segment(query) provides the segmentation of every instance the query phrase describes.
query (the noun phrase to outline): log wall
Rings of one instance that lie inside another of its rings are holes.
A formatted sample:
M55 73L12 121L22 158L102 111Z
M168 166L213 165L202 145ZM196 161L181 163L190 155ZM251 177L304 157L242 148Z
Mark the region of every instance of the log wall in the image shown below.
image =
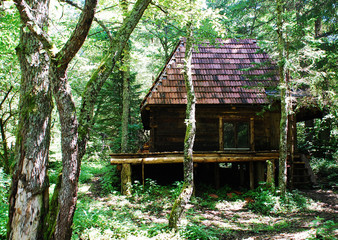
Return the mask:
M221 150L219 136L221 135L220 130L221 118L224 121L246 121L250 122L250 118L254 119L253 129L255 150L278 150L279 142L279 122L280 114L277 112L268 112L257 114L261 111L260 107L256 109L247 107L201 106L197 106L196 113L196 135L194 147L194 151L217 151ZM185 106L172 106L168 107L154 106L150 108L150 151L155 152L183 151L183 145L185 133Z

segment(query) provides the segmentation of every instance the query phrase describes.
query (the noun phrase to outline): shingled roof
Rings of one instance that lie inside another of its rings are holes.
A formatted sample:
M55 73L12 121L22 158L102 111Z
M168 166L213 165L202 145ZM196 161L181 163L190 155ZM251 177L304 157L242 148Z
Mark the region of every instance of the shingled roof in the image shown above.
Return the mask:
M197 100L197 104L265 104L269 103L266 90L270 87L275 87L278 83L278 78L275 65L271 64L269 56L258 47L255 40L249 39L229 39L227 40L217 40L215 46L208 43L199 45L193 52L192 59L192 76ZM185 49L185 39L181 39L168 62L156 80L141 104L141 109L147 105L186 104L186 94L185 85L182 72Z

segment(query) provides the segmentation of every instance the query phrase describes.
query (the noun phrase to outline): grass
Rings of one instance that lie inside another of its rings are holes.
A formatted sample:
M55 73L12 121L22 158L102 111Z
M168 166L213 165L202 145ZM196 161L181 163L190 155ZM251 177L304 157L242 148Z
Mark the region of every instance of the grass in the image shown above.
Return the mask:
M89 166L82 167L82 174L89 177L80 185L79 198L74 220L74 230L73 239L239 239L253 235L260 236L266 234L277 234L283 232L299 232L311 238L311 231L310 224L316 217L314 212L309 216L307 206L312 202L297 191L287 193L286 197L282 198L263 185L257 189L252 191L245 190L238 192L226 186L221 189L216 190L208 186L199 186L198 190L188 206L186 213L177 232L170 231L167 227L167 221L172 205L180 191L183 182L177 182L170 186L160 186L155 181L147 179L144 188L137 180L133 185L133 193L131 197L121 196L119 192L118 180L115 168L111 166L103 166L93 169ZM91 181L95 180L99 176L99 185L96 181L94 185L102 190L93 195L90 190L95 191ZM101 186L109 184L113 180L109 188Z
M303 239L334 239L337 227L337 221L330 212L326 213L325 205L310 200L297 191L289 192L285 198L281 198L272 190L262 185L257 189L249 191L243 189L236 191L227 186L217 190L209 186L198 186L195 196L191 200L177 232L172 231L167 228L169 214L173 203L180 192L183 182L177 182L169 186L160 186L155 181L147 179L144 187L138 182L133 183L133 194L129 197L120 195L119 178L115 167L98 162L84 161L82 165L79 187L77 209L74 216L73 233L72 239L93 239L97 240L110 239L241 239L251 237L265 238L282 234L284 238ZM6 213L8 208L7 197L10 179L0 170L0 195L1 199L0 208L2 213ZM0 214L0 239L5 239L7 214ZM59 167L56 162L50 172L52 178L51 183L56 178Z

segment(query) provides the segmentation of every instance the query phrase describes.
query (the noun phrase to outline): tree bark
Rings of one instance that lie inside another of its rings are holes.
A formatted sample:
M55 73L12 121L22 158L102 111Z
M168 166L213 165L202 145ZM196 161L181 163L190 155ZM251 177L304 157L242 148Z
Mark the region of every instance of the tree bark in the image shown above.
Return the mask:
M10 173L10 166L8 152L8 147L6 135L5 128L5 124L3 119L1 117L0 120L0 128L2 140L3 150L4 152L2 158L3 158L3 162L4 172L9 175Z
M128 127L129 119L130 97L130 46L128 42L127 42L124 50L122 56L122 65L121 70L123 81L123 100L122 105L123 107L121 123L121 152L125 154L128 150ZM131 175L131 168L130 164L122 164L121 179L121 193L130 197L132 188ZM120 4L122 8L124 17L128 14L128 4L127 0L120 0Z
M77 197L78 182L80 171L81 162L78 157L78 122L76 114L76 109L69 86L67 74L68 64L74 57L83 44L87 36L94 17L97 0L86 0L85 5L80 17L77 25L71 36L60 52L57 53L55 58L52 60L50 77L52 80L53 93L59 114L61 127L61 137L62 159L63 164L60 189L57 189L58 197L57 205L52 207L58 209L57 214L53 215L56 219L49 218L48 226L56 226L48 229L48 233L49 239L71 239L72 232L71 228L76 207Z
M48 189L49 184L47 175L48 157L49 152L52 100L50 85L48 76L49 72L49 57L37 37L23 26L21 26L20 41L17 52L20 63L21 72L20 105L19 120L15 156L16 165L12 178L11 190L9 200L10 207L7 238L15 240L18 239L42 239L43 222L48 209L49 198ZM49 0L28 0L26 4L28 5L39 27L43 29L47 26L49 6Z
M90 80L83 95L83 102L80 114L80 129L76 116L76 111L67 79L67 69L70 62L82 45L87 35L93 19L97 0L86 0L85 6L77 25L70 38L60 51L56 55L53 44L46 33L36 20L42 19L35 16L35 12L40 14L41 10L27 5L23 0L16 0L17 7L20 12L21 19L25 23L39 48L34 56L43 56L47 64L50 60L47 56L51 57L51 69L49 75L52 82L52 87L60 116L63 168L59 186L53 197L56 201L46 223L47 232L41 231L43 219L41 209L34 210L35 205L48 204L48 188L44 187L46 183L46 176L47 159L41 164L30 164L31 158L25 161L24 156L19 156L18 170L14 174L11 198L10 223L19 229L9 230L9 236L13 239L42 239L43 234L49 239L70 239L72 234L71 227L76 206L78 180L81 161L85 151L93 116L93 111L97 96L103 84L111 72L116 62L121 56L122 51L132 32L151 0L138 0L132 12L126 19L114 39L112 47L101 65ZM44 120L42 126L35 124L34 129L31 121L21 127L22 135L26 134L26 129L35 130L40 133L36 138L26 143L22 137L18 138L18 146L23 147L17 152L25 154L30 151L39 151L38 147L32 147L25 153L25 146L32 146L32 142L43 143L48 142L41 147L43 152L37 156L48 158L51 99L44 99L43 103L49 105L42 109L35 107L43 97L31 97L30 93L37 93L36 87L27 86L29 88L22 87L26 99L22 101L24 117L20 120L24 123L28 120L24 118L31 114L39 115L31 120L40 121ZM23 202L21 198L17 201L19 205L15 206L17 192L28 195L28 197L38 195L35 203ZM24 188L28 181L34 181L35 173L37 173L39 182L30 187L28 193L17 188ZM19 59L23 61L22 66L32 70L25 59L30 59L31 55L24 55ZM44 91L48 90L50 98L49 80L41 83ZM28 213L27 206L33 209L33 220L21 212ZM27 228L27 221L32 222L34 226ZM41 115L49 111L47 120ZM47 201L39 195L41 191L46 196ZM39 63L36 58L32 65ZM26 47L27 43L22 43L21 46ZM44 77L48 79L48 70ZM33 3L40 4L41 0ZM49 8L43 6L43 10ZM26 164L29 168L26 172ZM16 224L20 220L22 224ZM26 232L29 236L25 237ZM43 190L47 189L47 193Z
M279 59L278 63L279 69L280 90L281 102L281 108L280 131L279 158L279 175L278 179L279 189L282 195L286 195L287 177L287 166L286 168L287 160L287 156L288 150L287 146L288 124L288 109L287 86L285 66L285 49L283 35L283 20L282 16L283 8L283 0L277 0L277 23L278 43L278 47L277 45L279 55Z
M184 183L180 194L176 200L173 206L169 219L169 227L172 228L177 229L178 224L193 193L194 186L193 173L193 148L195 137L196 128L195 113L195 109L196 99L193 85L191 64L193 47L193 31L192 16L187 25L187 31L186 48L185 55L184 72L183 72L187 94L186 120L186 132L184 142L184 159L183 163L184 167ZM192 4L190 1L191 6L192 8Z

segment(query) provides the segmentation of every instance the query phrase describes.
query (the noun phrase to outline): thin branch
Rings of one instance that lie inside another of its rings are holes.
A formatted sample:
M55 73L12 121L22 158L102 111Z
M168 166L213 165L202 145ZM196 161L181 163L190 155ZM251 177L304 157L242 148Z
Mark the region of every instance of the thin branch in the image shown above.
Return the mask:
M156 7L162 11L163 13L168 14L168 11L166 10L161 6L152 2L150 4Z
M114 5L101 9L98 11L97 12L97 13L110 9L114 8L118 6L118 4Z
M317 39L324 37L327 37L333 34L337 34L338 32L337 28L336 30L335 28L334 30L323 33L316 36L314 37Z
M98 23L99 25L106 33L107 34L110 41L111 43L113 39L111 34L109 30L102 21L98 19L95 17L94 16L94 21ZM83 8L82 8L75 3L70 0L65 0L63 1L78 9L82 11L83 11Z
M13 88L13 87L12 85L5 95L4 99L1 101L0 106L0 110L2 106L5 101L9 95Z

